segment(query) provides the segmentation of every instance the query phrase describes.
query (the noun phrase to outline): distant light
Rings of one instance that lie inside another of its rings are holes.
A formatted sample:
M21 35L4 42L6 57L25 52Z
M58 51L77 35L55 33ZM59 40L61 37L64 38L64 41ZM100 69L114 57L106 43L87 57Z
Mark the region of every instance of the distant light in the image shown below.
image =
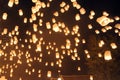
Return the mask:
M90 80L93 80L93 76L91 74L90 76Z
M8 14L7 13L3 13L2 19L4 20L8 20L7 19Z
M107 61L112 59L111 51L107 50L108 51L105 51L104 55L104 59L107 60Z
M117 47L118 46L114 43L111 43L110 45L112 49L116 49Z
M59 80L63 80L60 78L56 79Z

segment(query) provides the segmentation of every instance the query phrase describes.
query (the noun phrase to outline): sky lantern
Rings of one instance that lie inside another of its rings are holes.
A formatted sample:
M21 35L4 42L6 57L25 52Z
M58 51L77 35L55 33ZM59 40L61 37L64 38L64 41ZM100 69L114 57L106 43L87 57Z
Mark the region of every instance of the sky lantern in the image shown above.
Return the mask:
M100 42L98 44L99 47L103 47L105 43L103 40L100 40Z
M3 2L4 4L1 7L1 14L3 14L1 17L1 31L0 48L1 46L0 53L1 62L5 62L6 63L1 63L0 74L2 74L10 78L15 78L16 75L12 75L16 73L16 71L21 70L26 74L29 76L25 78L27 79L33 77L33 76L41 79L41 77L46 77L50 78L52 75L54 71L56 76L57 73L61 74L65 66L64 61L65 58L68 57L73 61L76 62L80 60L80 56L81 51L78 51L82 48L82 52L84 49L84 52L87 58L92 58L91 51L91 50L87 49L90 47L86 47L89 42L87 38L88 36L89 38L89 32L86 31L91 31L90 34L101 34L103 31L104 33L110 30L115 29L115 33L117 33L120 37L120 24L116 24L113 28L111 24L109 26L109 23L120 20L120 17L108 18L109 14L107 12L103 12L102 16L98 17L98 19L95 15L95 12L92 10L89 12L84 8L79 4L79 0L71 0L67 2L65 1L59 0L61 1L57 3L53 3L57 0L32 0L26 4L26 0L7 0L9 1L4 0L0 1L2 5ZM96 57L97 55L99 58L104 57L105 60L110 60L112 59L111 52L107 50L103 55L97 51ZM103 40L98 41L98 48L102 49L103 45L105 44ZM110 45L112 49L116 49L117 48L117 44L115 43L111 43ZM99 25L99 26L103 26L102 28L97 26L95 26L97 25L92 23L95 19L93 18L96 18ZM23 80L24 76L21 75L23 74L19 74L18 80ZM80 71L81 71L81 67L77 65L75 70ZM59 76L58 80L63 80L61 76ZM20 66L18 65L24 66L24 67L23 71ZM3 1L6 1L8 6L4 5L5 3ZM90 76L90 80L93 80L93 76ZM84 30L85 30L87 34L84 35ZM84 14L87 12L88 12L85 16ZM19 4L19 3L23 3L24 4ZM89 21L90 22L85 22L85 21ZM94 30L89 30L89 29L93 29ZM80 47L80 45L83 46L83 47ZM82 26L84 26L83 30ZM88 29L86 28L84 27L88 27ZM3 11L5 10L6 12ZM16 21L14 20L17 19ZM83 21L80 20L85 20Z
M113 18L117 21L119 21L120 19L120 17L116 16Z
M93 77L93 75L90 75L90 80L94 80Z
M88 24L88 29L92 29L94 27L90 24Z
M75 15L75 20L78 21L80 20L80 15L78 14Z
M35 3L39 0L32 0L33 3Z
M16 25L15 28L16 33L17 32L19 28L20 27Z
M24 10L20 9L17 11L19 12L19 16L23 16L23 11Z
M19 0L15 0L14 2L17 6L19 4Z
M57 11L52 14L57 17L58 15L59 17L59 13Z
M14 1L15 0L9 0L8 5L9 7L13 7Z
M38 30L37 26L38 28L38 25L37 24L33 24L33 28L34 32L37 32Z
M104 28L103 28L100 30L104 33L106 33L108 31Z
M105 11L103 11L103 15L106 16L110 16L108 15L110 14Z
M90 11L90 13L93 17L95 14L95 13L92 9L92 11Z
M116 49L117 47L118 46L114 43L111 43L110 45L112 49Z
M90 58L90 54L87 54L87 58Z
M78 3L76 6L77 9L80 9L81 7L80 3L79 5Z
M50 70L49 72L48 70L47 75L48 78L52 76L52 72Z
M104 55L104 59L108 61L112 59L111 51L107 50L108 51L105 51Z
M70 7L71 6L67 5L64 7L65 11L68 11Z
M3 13L2 19L5 20L7 20L8 14L7 13Z
M115 28L120 29L120 24L119 23L115 25Z
M65 2L61 2L60 7L64 7L66 4Z
M84 39L82 39L82 43L85 44L86 42L86 40Z
M99 30L95 30L96 35L97 34L100 34L100 31Z
M102 54L100 53L98 53L98 57L101 58L102 56Z
M51 25L50 22L46 22L46 27L47 29L51 29Z
M78 67L78 71L82 70L80 69L82 68Z
M36 17L37 18L35 14L31 14L31 17L33 21L36 21Z
M0 80L8 80L4 77L6 76L1 76Z
M27 23L27 18L24 18L24 23Z
M4 27L3 34L7 34L8 33L8 29L6 27L5 29Z
M57 51L56 56L57 59L60 58L60 55Z
M66 49L70 49L71 45L71 43L69 39L67 39L66 42Z
M76 0L71 0L71 2L76 2Z
M83 8L79 8L81 9L79 10L81 15L84 15L86 12L87 11Z
M110 18L109 18L105 16L102 16L96 19L98 20L96 20L101 26L105 26L109 24L110 22L111 24L111 22Z
M53 31L58 32L59 32L60 29L58 25L56 23L54 24L53 25Z

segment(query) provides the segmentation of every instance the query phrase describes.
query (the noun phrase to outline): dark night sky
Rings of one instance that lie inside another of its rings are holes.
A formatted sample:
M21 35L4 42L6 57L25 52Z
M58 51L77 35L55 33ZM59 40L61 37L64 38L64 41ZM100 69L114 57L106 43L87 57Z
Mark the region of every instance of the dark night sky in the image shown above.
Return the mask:
M89 33L86 29L87 24L95 22L95 20L91 21L88 18L88 17L90 10L94 10L96 13L96 17L101 16L101 15L103 11L107 11L110 15L112 17L117 16L115 15L120 16L120 1L118 0L77 0L79 4L86 9L87 13L82 17L81 22L75 22L75 24L78 24L82 26L81 30L80 28L81 36L81 37L86 39L87 38ZM18 14L16 15L18 9L23 9L24 13L24 17L28 17L29 19L31 12L31 7L35 4L32 4L31 0L20 0L20 4L19 5L12 8L7 7L6 1L7 2L9 1L7 0L0 0L0 17L3 12L9 12L7 13L11 16L8 16L9 20L7 22L0 20L3 23L0 23L1 26L0 32L5 25L9 30L12 30L16 24L20 24L18 25L21 26L20 30L19 30L21 34L17 37L24 39L25 38L30 38L24 34L26 30L31 30L31 24L22 24L23 17L19 17ZM68 75L83 74L87 74L87 70L88 70L84 63L85 61L84 57L86 57L82 54L83 52L84 51L79 49L77 50L81 53L80 56L82 56L81 59L81 61L71 62L71 59L67 57L65 57L63 64L64 65L62 70L62 74ZM71 15L72 17L77 11L71 9L71 12L65 13L67 14L60 16L65 18L59 18L58 20L66 22L67 25L71 27L70 28L74 25L74 21L72 20L74 17L72 19ZM42 10L47 16L48 17L44 18L45 21L49 20L51 17L51 13L58 8L57 5L59 3L58 0L57 0L54 6L53 4L51 9ZM51 39L56 40L61 43L58 44L61 44L62 42L62 38L64 42L65 37L61 37L61 41L58 35L62 36L60 35L62 34L55 34L55 35L51 37L53 38ZM77 65L79 65L80 63L82 70L83 71L79 72L75 70L73 69L75 69ZM24 75L22 76L31 80L35 80L30 78L32 77L27 77ZM67 0L62 0L64 1L69 3L69 1ZM50 36L47 36L47 32L43 37L45 36L49 37ZM16 75L15 80L18 75L19 74L14 74ZM95 23L95 27L96 25L99 26L97 23ZM24 44L24 42L19 42L22 44ZM58 39L53 39L55 37ZM85 48L83 47L79 46L81 47L79 48ZM22 72L18 72L21 74L22 74ZM25 66L21 66L22 68ZM20 70L18 68L18 70L16 72ZM36 77L35 75L33 78ZM44 27L43 30L45 30ZM72 39L72 37L69 38ZM43 68L43 69L47 70L44 68ZM98 27L96 27L97 29ZM25 45L27 45L26 43ZM44 67L43 65L42 67ZM54 72L56 72L55 70ZM45 0L46 1L48 0ZM47 41L47 38L46 39Z

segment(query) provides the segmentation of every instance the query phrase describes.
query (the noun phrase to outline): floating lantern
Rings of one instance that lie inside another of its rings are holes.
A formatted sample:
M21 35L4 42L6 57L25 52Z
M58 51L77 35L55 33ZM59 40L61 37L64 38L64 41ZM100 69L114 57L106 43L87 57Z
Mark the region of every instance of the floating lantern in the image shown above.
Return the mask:
M23 16L23 12L22 9L19 9L19 16Z
M90 80L93 80L93 75L90 75Z
M17 6L19 4L19 0L15 0L14 2Z
M52 73L53 72L49 71L47 73L47 77L51 77Z
M118 46L114 43L112 43L110 44L112 49L116 49L117 47Z
M7 19L8 14L7 13L3 13L2 19L4 20L8 20Z
M76 14L75 19L77 21L81 20L80 19L80 15L78 14Z
M87 12L86 11L84 8L82 8L79 10L82 16L83 15Z
M105 16L102 16L96 19L98 20L96 20L101 26L105 26L109 24L111 22L110 18L109 18Z
M82 70L80 69L82 68L78 67L78 71Z
M14 1L15 0L9 0L8 5L9 7L13 7Z
M104 59L107 60L111 60L112 58L111 51L107 50L108 51L105 51L104 55Z

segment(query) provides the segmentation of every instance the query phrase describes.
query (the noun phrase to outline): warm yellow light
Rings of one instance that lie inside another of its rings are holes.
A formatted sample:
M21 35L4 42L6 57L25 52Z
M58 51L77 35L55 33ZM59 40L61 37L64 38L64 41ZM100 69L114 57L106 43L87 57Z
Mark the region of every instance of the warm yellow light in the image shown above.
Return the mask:
M116 49L117 47L118 46L114 43L112 43L110 44L112 49Z
M5 20L7 20L8 14L7 13L3 13L2 19Z
M53 72L49 71L47 73L47 77L51 77L52 73Z
M77 21L81 20L80 19L80 15L78 14L76 14L75 19Z
M19 9L19 16L23 16L23 12L22 9Z
M105 51L104 55L104 59L107 60L111 60L112 58L111 51L107 50L108 51Z

